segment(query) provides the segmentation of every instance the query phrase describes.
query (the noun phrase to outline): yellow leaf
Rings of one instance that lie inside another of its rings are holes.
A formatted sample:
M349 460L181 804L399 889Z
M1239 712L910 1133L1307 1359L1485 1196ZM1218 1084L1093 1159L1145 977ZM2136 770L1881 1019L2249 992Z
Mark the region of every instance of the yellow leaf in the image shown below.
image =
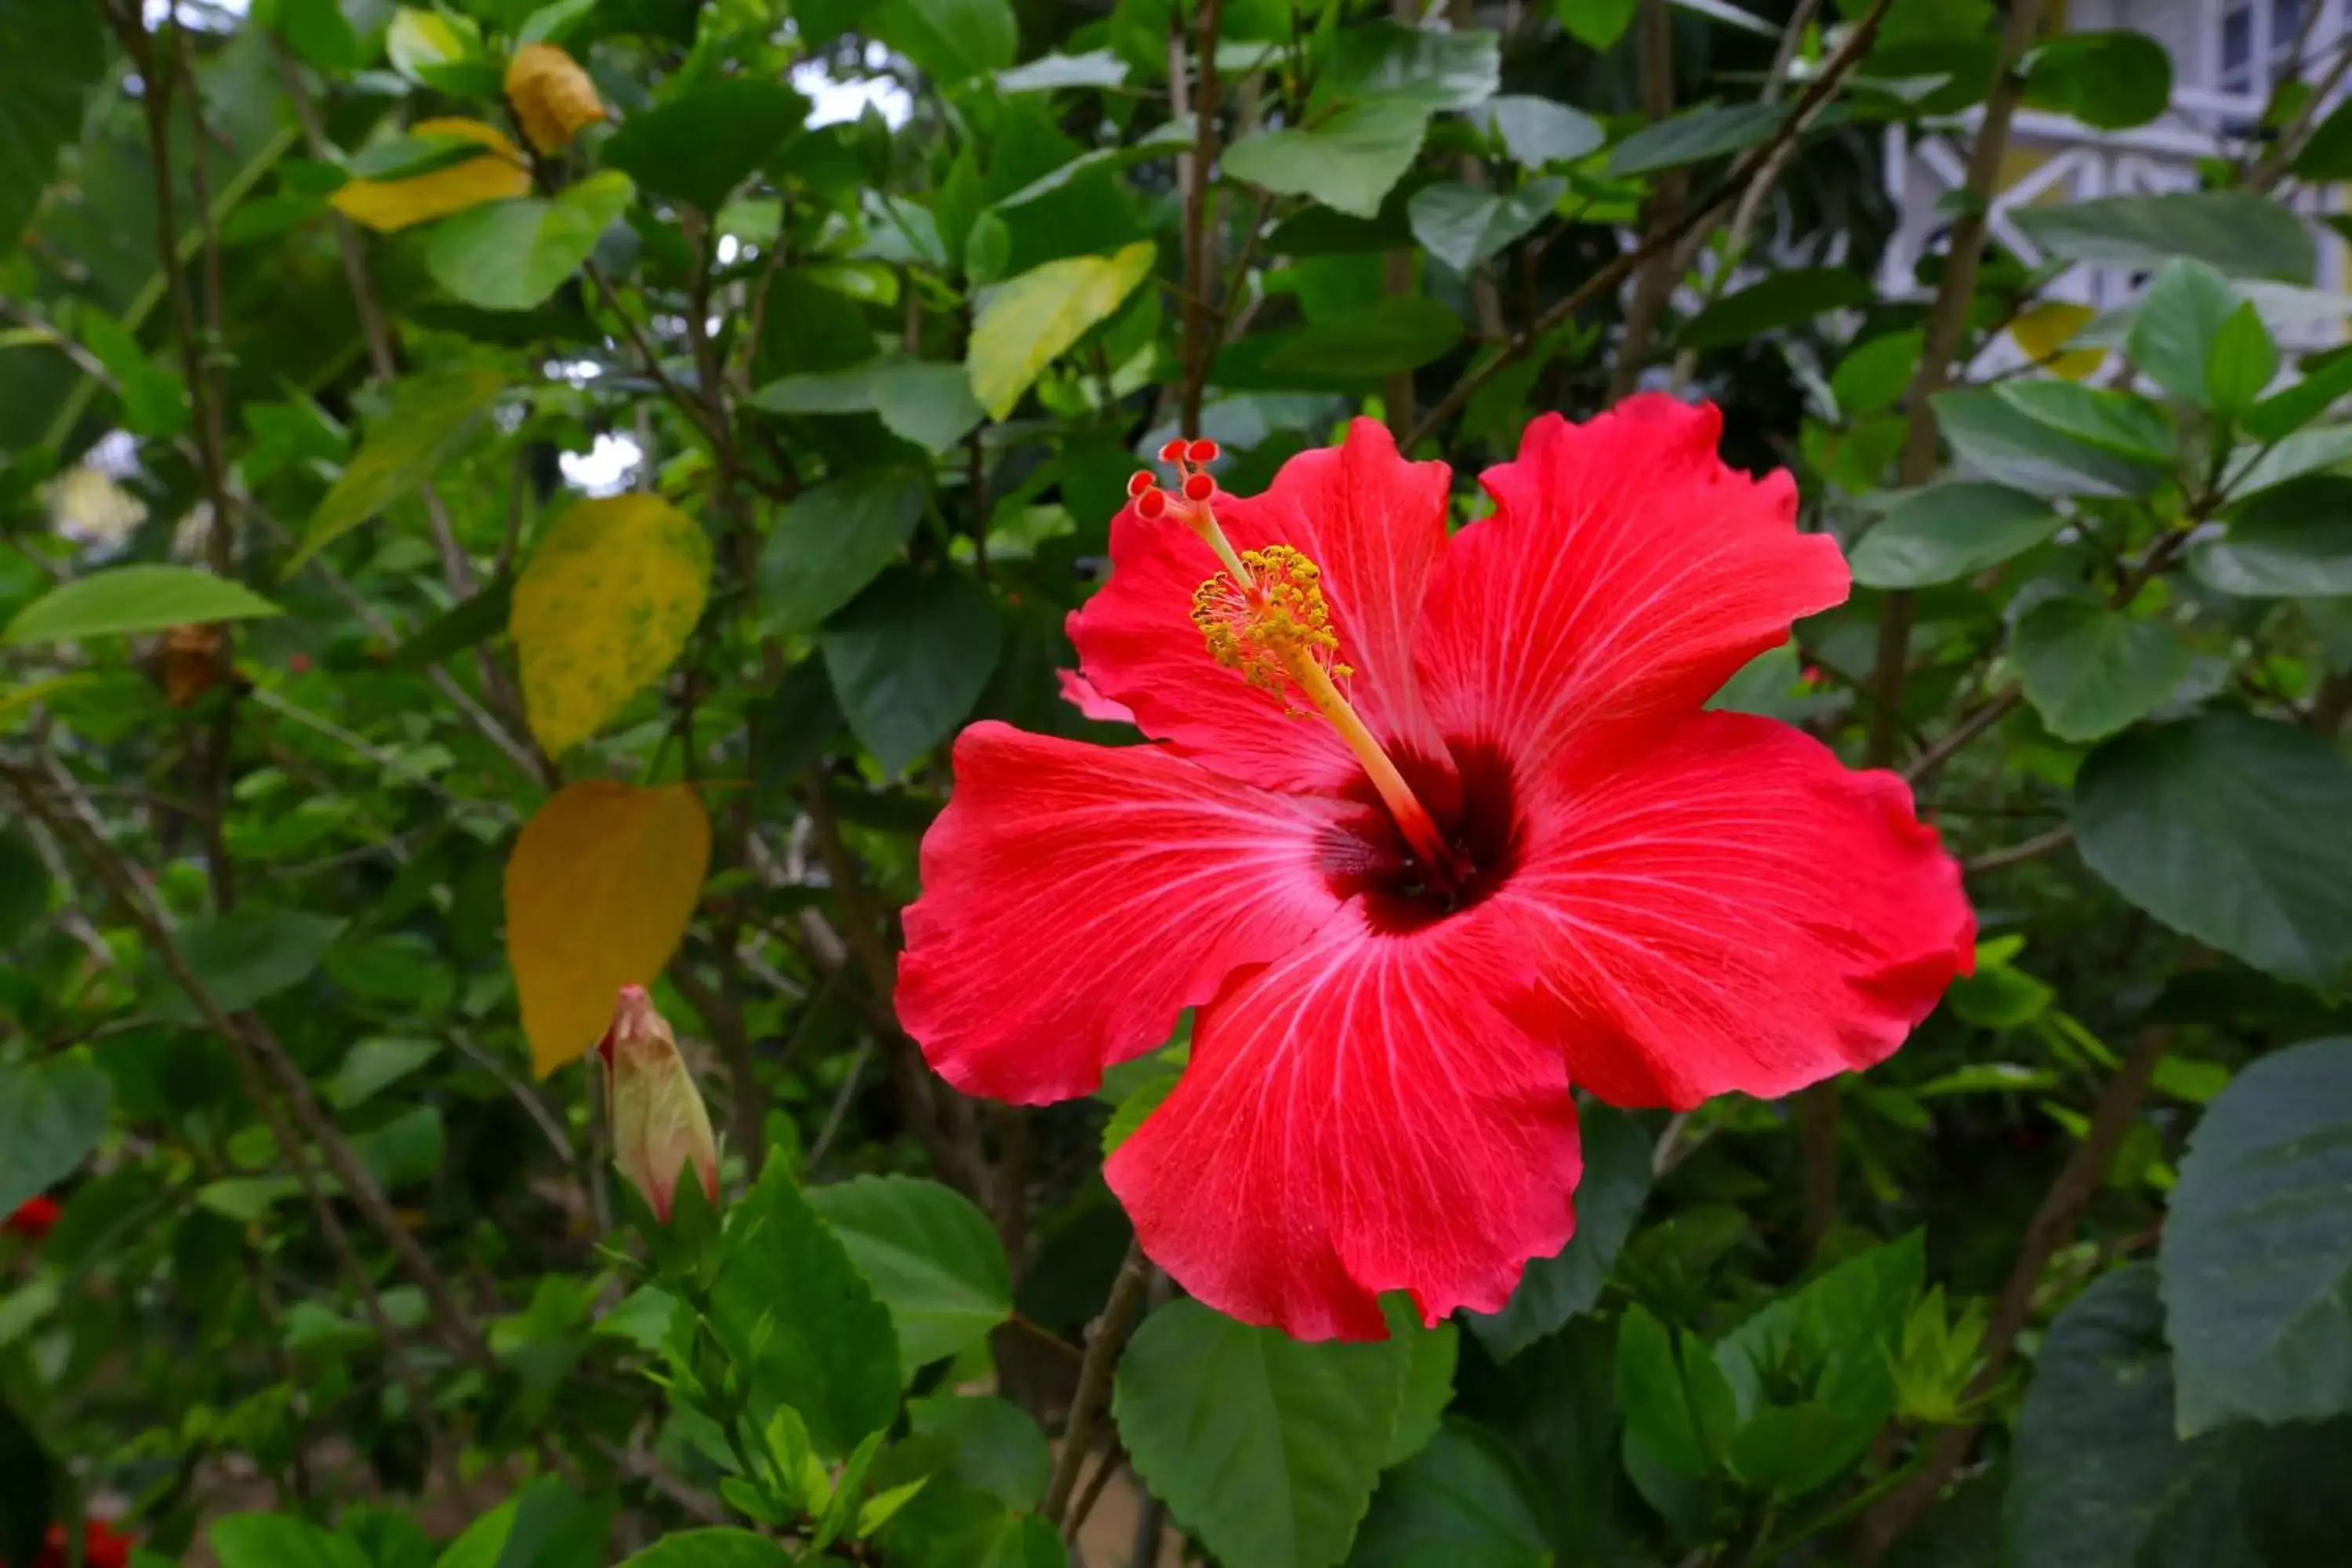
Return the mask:
M544 747L558 755L592 735L629 699L661 674L681 652L703 609L711 566L709 543L696 522L656 495L635 493L578 502L555 519L515 585L509 616L530 728Z
M2020 314L2010 329L2011 337L2031 360L2061 378L2078 382L2095 373L2105 358L2103 350L2085 349L2060 352L2064 344L2095 316L2095 311L2088 305L2050 300L2032 306Z
M449 17L436 11L397 7L386 36L387 58L398 73L413 81L421 81L420 70L461 62L478 43L478 31L469 20L463 33Z
M971 331L967 366L973 391L992 419L1003 420L1050 362L1076 343L1087 331L1109 316L1151 272L1156 250L1150 241L1129 245L1113 255L1074 258L1046 263L1004 283L990 295Z
M531 42L516 50L505 78L505 91L528 138L544 154L562 150L581 129L605 117L606 112L589 77L571 56L558 46Z
M597 780L568 786L551 798L522 828L506 868L507 946L535 1069L541 1077L582 1056L604 1035L621 987L648 984L659 973L682 938L698 896L710 852L709 819L691 785L644 789Z
M413 177L390 181L352 179L334 192L331 203L347 216L379 232L391 232L488 203L529 195L532 180L521 151L498 130L483 121L459 118L422 121L409 129L415 137L450 136L479 142L489 153Z

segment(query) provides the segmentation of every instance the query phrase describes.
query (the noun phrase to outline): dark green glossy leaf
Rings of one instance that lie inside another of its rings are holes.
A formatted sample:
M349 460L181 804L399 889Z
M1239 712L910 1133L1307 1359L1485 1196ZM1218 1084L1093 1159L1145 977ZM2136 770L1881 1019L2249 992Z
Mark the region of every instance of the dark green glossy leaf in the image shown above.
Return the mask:
M2342 1198L2352 1179L2352 1038L2310 1042L2253 1062L2211 1101L2190 1138L2161 1241L2161 1290L2178 1382L2178 1428L2188 1437L2242 1418L2269 1424L2315 1419L2352 1411L2352 1208Z
M1575 1193L1575 1230L1565 1248L1552 1258L1531 1260L1503 1312L1468 1315L1465 1321L1491 1354L1502 1360L1510 1358L1597 1304L1617 1254L1632 1230L1652 1183L1652 1140L1633 1118L1604 1108L1590 1108L1579 1115L1584 1167Z
M1611 177L1622 178L1679 167L1744 149L1767 140L1780 123L1788 110L1779 105L1754 103L1696 109L1636 131L1611 151L1606 169Z
M0 1215L13 1214L25 1201L42 1194L71 1174L94 1150L105 1133L111 1093L107 1077L81 1052L56 1057L41 1063L0 1068Z
M968 1395L934 1397L910 1401L907 1411L914 1432L940 1438L954 1446L955 1476L989 1492L1012 1509L1033 1510L1045 1490L1053 1456L1036 1423L1018 1407L1001 1398Z
M1466 273L1527 235L1549 216L1566 185L1563 180L1538 180L1507 195L1451 181L1424 185L1413 194L1409 208L1414 237L1423 247L1458 273Z
M1952 481L1933 486L1906 496L1854 546L1850 560L1855 581L1867 587L1908 589L1952 581L2017 555L2053 536L2063 521L2047 501L2022 490L1987 482Z
M1801 324L1831 310L1865 307L1877 297L1869 279L1849 268L1800 268L1776 272L1707 307L1682 328L1678 340L1684 348L1706 352L1749 342L1768 332Z
M881 468L856 471L810 489L788 504L764 543L759 565L759 602L763 624L777 634L811 631L864 590L906 547L920 520L928 491L927 477L912 469Z
M1311 127L1260 131L1230 145L1221 161L1223 174L1276 195L1307 196L1346 214L1367 219L1379 214L1383 198L1412 165L1427 131L1426 114L1392 105L1368 104L1341 110Z
M2004 382L1995 390L2004 403L2042 425L2073 439L2126 458L2159 467L2173 462L2178 436L2165 411L2131 393L2088 387L2059 379Z
M1500 140L1507 153L1515 162L1528 169L1543 169L1554 164L1575 162L1602 145L1606 134L1597 121L1574 108L1544 98L1506 94L1491 99L1472 115Z
M818 638L841 710L854 731L888 773L897 773L946 738L984 691L1001 649L1002 631L996 604L983 584L961 571L902 569L886 575L830 623Z
M2094 741L2122 729L2159 707L2189 674L2189 653L2171 628L2160 621L2126 615L2082 599L2063 597L2038 604L2018 622L2011 650L2025 694L2053 735L2068 741Z
M622 217L635 195L629 178L614 170L588 176L551 198L529 197L470 208L435 226L425 253L433 278L461 301L489 310L529 310L544 303L588 258L603 234Z
M778 414L876 414L894 434L936 453L943 453L958 444L985 418L963 363L877 359L843 369L788 376L765 385L751 399L754 406Z
M2352 477L2315 473L2269 489L2236 509L2221 539L2200 542L2191 554L2191 568L2200 580L2221 592L2246 597L2320 597L2352 595Z
M1294 371L1322 378L1370 377L1416 368L1441 357L1461 339L1463 323L1451 309L1423 295L1389 300L1326 321L1315 322L1283 336L1264 359L1267 371Z
M629 116L604 146L602 163L628 174L641 190L681 200L712 214L779 144L801 127L808 111L808 101L784 83L737 77L708 82Z
M2141 494L2158 484L2164 471L2154 465L2134 462L2061 433L2015 407L1995 391L1974 390L1937 394L1932 401L1938 425L1958 458L1992 480L2047 496Z
M1376 20L1338 30L1318 92L1344 102L1370 102L1427 111L1472 109L1488 100L1498 89L1500 78L1499 36L1488 31L1425 29Z
M2046 206L2020 206L2011 217L2038 246L2066 260L2154 268L2178 257L2200 260L2230 276L2269 279L2307 285L2316 277L2316 246L2299 219L2282 205L2248 191L2206 191L2111 197Z
M383 668L397 673L417 672L444 661L505 630L509 616L513 582L511 576L501 576L419 629L385 657Z
M108 50L100 15L78 0L12 0L0 10L0 257L12 252L56 173L58 153L80 136L87 96L105 69Z
M2225 712L2127 733L2094 752L2076 776L2074 823L2084 861L2126 898L2173 928L2262 968L2323 989L2340 984L2352 971L2352 837L2339 828L2344 802L2352 799L2352 764L2325 741L2294 726Z
M984 1339L1011 1312L1011 1284L1003 1250L988 1218L966 1198L940 1184L906 1177L872 1176L811 1189L808 1204L835 1234L891 1316L899 1341L901 1367L909 1373L931 1362L945 1359Z
M1450 1568L1547 1568L1552 1563L1534 1482L1511 1449L1490 1430L1454 1418L1418 1457L1384 1478L1348 1561L1349 1568L1423 1568L1441 1563Z
M2278 369L2277 347L2254 305L2248 300L2231 313L2215 337L2207 368L2207 403L2221 416L2233 418L2250 409L2264 392Z
M2193 258L2177 258L2164 263L2134 312L2128 345L2134 363L2176 398L2200 406L2210 406L2210 366L2215 343L2226 321L2241 305L2237 292L2217 270Z
M2063 113L2096 129L2117 130L2144 124L2162 114L2168 105L2172 88L2172 64L2163 44L2144 33L2117 30L2063 32L2032 52L2026 68L2025 100L2031 106Z

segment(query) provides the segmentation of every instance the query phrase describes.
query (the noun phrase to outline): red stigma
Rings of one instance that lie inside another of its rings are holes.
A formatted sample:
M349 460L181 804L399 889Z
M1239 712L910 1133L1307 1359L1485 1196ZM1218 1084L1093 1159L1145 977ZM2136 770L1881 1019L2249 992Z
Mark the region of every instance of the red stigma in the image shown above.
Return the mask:
M1185 440L1179 438L1166 442L1159 451L1159 459L1165 463L1181 463L1185 459L1188 445Z
M1146 470L1139 470L1130 476L1127 488L1127 493L1130 499L1139 498L1156 486L1156 476Z
M1185 453L1186 458L1194 465L1202 465L1215 461L1220 454L1220 447L1215 441L1204 438L1190 441Z
M1204 473L1195 472L1183 480L1182 492L1187 500L1201 502L1208 500L1216 491L1216 484L1213 478Z
M1167 510L1167 499L1165 493L1156 489L1146 491L1135 499L1134 505L1138 515L1147 521L1158 521Z

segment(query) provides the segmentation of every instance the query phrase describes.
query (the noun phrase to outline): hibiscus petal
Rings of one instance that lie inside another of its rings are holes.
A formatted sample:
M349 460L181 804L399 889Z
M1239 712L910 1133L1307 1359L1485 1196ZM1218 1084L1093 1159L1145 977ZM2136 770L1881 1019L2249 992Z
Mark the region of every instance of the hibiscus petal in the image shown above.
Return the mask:
M1697 707L1748 659L1785 639L1791 621L1844 600L1850 575L1833 540L1795 531L1795 485L1784 471L1756 480L1725 468L1715 451L1721 421L1717 409L1652 395L1635 397L1581 426L1548 415L1528 426L1517 461L1488 470L1482 479L1497 509L1454 537L1431 586L1420 654L1424 694L1440 728L1450 736L1489 740L1536 768L1573 734L1610 718Z
M1749 715L1702 712L1646 744L1622 731L1620 746L1582 748L1551 782L1557 796L1529 803L1529 860L1503 896L1550 928L1543 965L1549 986L1538 1031L1563 1040L1570 1079L1612 1104L1685 1107L1730 1090L1769 1099L1887 1057L1973 962L1975 924L1955 862L1915 814L1909 788L1890 773L1848 771L1827 748L1792 728Z
M1061 696L1087 718L1100 722L1134 724L1134 715L1125 705L1115 702L1105 697L1079 672L1070 669L1056 670Z
M1329 920L1339 905L1316 868L1318 840L1341 807L1269 794L1221 777L1156 747L1106 748L1032 734L985 721L967 729L955 746L956 791L921 845L922 897L905 912L907 939L895 1001L901 1022L941 1076L970 1094L1034 1104L1091 1093L1107 1067L1163 1044L1183 1009L1208 1000L1234 967L1276 958Z
M1377 421L1358 419L1341 447L1306 452L1286 463L1267 492L1253 499L1220 494L1214 511L1237 552L1287 543L1318 563L1344 661L1355 668L1349 698L1381 739L1425 758L1444 757L1415 688L1411 649L1425 592L1445 539L1449 470L1443 463L1407 463ZM1144 520L1130 507L1112 521L1109 580L1068 623L1086 678L1103 696L1133 710L1139 728L1223 772L1268 787L1337 791L1360 775L1359 763L1329 726L1289 713L1283 697L1252 687L1213 658L1191 616L1194 592L1219 569L1210 547L1172 519Z
M1408 1289L1429 1323L1457 1309L1501 1310L1528 1258L1556 1254L1572 1230L1571 1194L1580 1168L1572 1100L1559 1052L1516 1027L1488 998L1524 989L1531 977L1525 941L1498 904L1403 935L1370 931L1359 903L1288 956L1242 977L1197 1016L1191 1061L1171 1096L1113 1155L1105 1174L1132 1218L1146 1253L1188 1290L1215 1310L1305 1339L1386 1337L1379 1294Z

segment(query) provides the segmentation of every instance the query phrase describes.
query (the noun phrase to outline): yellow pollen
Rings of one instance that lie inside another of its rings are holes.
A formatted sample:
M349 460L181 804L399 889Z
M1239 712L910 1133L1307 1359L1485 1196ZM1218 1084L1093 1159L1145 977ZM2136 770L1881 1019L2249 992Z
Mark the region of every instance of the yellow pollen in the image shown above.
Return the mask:
M1192 615L1216 662L1239 673L1248 684L1279 697L1295 717L1311 710L1330 723L1356 755L1398 826L1425 865L1441 877L1457 872L1456 857L1391 760L1337 683L1353 675L1352 668L1339 659L1339 643L1317 564L1290 545L1274 544L1241 553L1226 571L1202 583L1195 592Z
M1277 544L1240 553L1237 561L1245 574L1238 582L1230 571L1210 578L1195 591L1192 617L1217 662L1240 673L1250 685L1284 697L1296 680L1295 667L1303 660L1331 679L1344 679L1353 671L1337 659L1338 645L1317 564L1293 547Z

